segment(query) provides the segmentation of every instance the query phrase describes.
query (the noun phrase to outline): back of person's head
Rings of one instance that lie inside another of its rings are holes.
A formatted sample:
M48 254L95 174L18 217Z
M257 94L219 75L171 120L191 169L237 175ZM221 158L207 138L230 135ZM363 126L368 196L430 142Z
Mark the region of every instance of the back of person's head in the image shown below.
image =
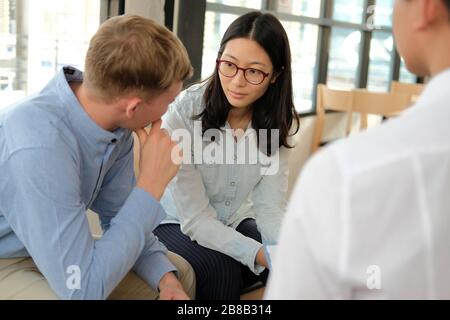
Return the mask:
M279 146L291 147L287 141L291 127L299 129L299 120L294 106L293 99L291 60L291 54L289 42L286 32L281 23L274 15L254 11L241 16L230 25L222 38L217 58L220 59L229 41L239 38L245 38L255 41L265 50L271 61L274 69L273 74L277 75L276 81L270 85L264 95L254 103L254 110L252 120L252 125L255 130L264 129L279 129ZM224 124L229 110L229 105L221 87L217 67L210 81L209 87L205 94L206 108L210 103L210 108L217 109L212 113L215 118L208 120L208 110L202 114L204 132L210 128L217 128ZM278 150L271 150L269 138L268 154L272 154ZM222 115L221 119L216 119L218 115Z
M124 15L111 18L104 22L91 40L86 58L85 67L84 81L87 86L105 101L110 101L123 96L133 94L147 101L156 92L160 92L170 87L175 81L183 81L192 75L192 67L186 49L178 38L166 28L149 19L134 15Z
M437 73L440 65L447 64L443 61L448 59L450 28L450 0L396 0L394 5L393 24L393 32L395 37L397 48L400 54L404 58L407 68L412 72L421 76L429 76Z

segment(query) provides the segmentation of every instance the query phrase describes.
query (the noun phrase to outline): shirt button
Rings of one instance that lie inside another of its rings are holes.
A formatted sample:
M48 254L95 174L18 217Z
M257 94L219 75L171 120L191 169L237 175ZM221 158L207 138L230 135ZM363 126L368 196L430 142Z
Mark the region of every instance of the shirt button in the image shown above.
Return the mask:
M230 206L231 202L230 201L226 201L225 204L226 206Z
M235 182L231 182L230 185L234 187L236 184Z

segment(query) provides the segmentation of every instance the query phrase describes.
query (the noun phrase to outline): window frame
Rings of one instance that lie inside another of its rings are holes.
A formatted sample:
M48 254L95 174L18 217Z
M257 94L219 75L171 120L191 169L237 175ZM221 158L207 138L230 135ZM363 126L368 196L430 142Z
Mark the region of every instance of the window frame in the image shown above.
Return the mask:
M285 21L316 25L319 29L317 43L316 64L314 69L312 95L312 107L310 111L298 113L301 117L317 115L316 93L318 84L326 84L327 80L330 47L333 28L348 28L363 33L359 49L359 62L357 70L355 88L366 88L368 83L372 34L380 31L392 33L392 26L379 26L375 29L370 29L365 22L373 13L369 12L368 7L376 4L376 0L364 0L364 12L361 23L346 22L333 19L334 0L321 0L321 6L319 18L278 12L274 11L276 0L262 0L261 12L274 14L278 19ZM201 0L170 0L175 2L175 6L179 5L177 20L178 28L176 32L185 45L192 59L193 66L196 72L189 84L200 81L202 66L204 27L206 11L210 12L241 15L258 9L232 6ZM400 57L394 43L394 49L392 53L389 81L398 80L400 76ZM422 78L416 77L416 83L424 83Z

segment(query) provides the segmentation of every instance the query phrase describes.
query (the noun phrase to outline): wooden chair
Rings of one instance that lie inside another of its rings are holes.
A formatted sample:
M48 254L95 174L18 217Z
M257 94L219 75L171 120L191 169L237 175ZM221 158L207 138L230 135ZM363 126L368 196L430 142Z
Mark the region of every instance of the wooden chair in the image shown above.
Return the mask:
M415 101L419 97L423 90L425 86L424 84L406 83L404 83L396 81L392 81L391 84L391 92L394 93L402 93L411 95L411 101Z
M319 83L317 93L317 118L313 136L311 151L313 153L320 147L321 143L323 130L325 122L325 114L326 110L331 110L345 112L347 113L346 137L350 134L352 126L352 116L354 112L360 113L361 117L360 130L368 129L368 114L378 115L385 117L390 117L398 115L411 104L412 95L405 93L388 93L372 92L362 89L358 89L346 91L331 89Z
M352 112L357 112L361 114L361 122L360 129L362 130L367 129L367 118L368 114L377 115L389 118L390 117L397 116L408 107L412 104L412 95L405 93L392 93L374 92L358 90L353 91L354 96L353 99ZM351 131L347 131L348 134Z
M351 112L353 101L353 91L336 90L328 88L325 84L319 84L317 88L317 117L314 130L311 151L313 153L318 149L320 145L325 122L326 114L325 116L326 110L340 111L348 113L348 117L351 117Z

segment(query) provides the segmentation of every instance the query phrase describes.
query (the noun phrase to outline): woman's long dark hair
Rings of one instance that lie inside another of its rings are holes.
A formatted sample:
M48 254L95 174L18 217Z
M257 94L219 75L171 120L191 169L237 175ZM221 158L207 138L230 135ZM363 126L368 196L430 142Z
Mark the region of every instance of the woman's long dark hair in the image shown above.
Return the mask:
M291 67L291 53L287 35L280 21L272 15L259 12L251 12L236 19L229 27L223 36L218 54L219 59L222 55L229 40L237 38L246 38L256 41L266 52L270 58L274 68L273 75L279 75L275 83L271 83L263 96L253 103L252 126L257 132L261 129L267 129L268 136L267 147L264 142L264 150L261 150L260 138L258 134L258 146L262 152L270 156L279 150L272 150L271 143L271 129L279 129L279 146L291 147L287 140L294 121L296 126L294 134L298 132L300 123L299 118L294 106L293 97ZM203 134L209 129L219 129L225 125L231 106L224 93L220 81L217 66L214 73L207 81L207 87L203 97L205 105L204 111L192 119L202 119L202 128Z

